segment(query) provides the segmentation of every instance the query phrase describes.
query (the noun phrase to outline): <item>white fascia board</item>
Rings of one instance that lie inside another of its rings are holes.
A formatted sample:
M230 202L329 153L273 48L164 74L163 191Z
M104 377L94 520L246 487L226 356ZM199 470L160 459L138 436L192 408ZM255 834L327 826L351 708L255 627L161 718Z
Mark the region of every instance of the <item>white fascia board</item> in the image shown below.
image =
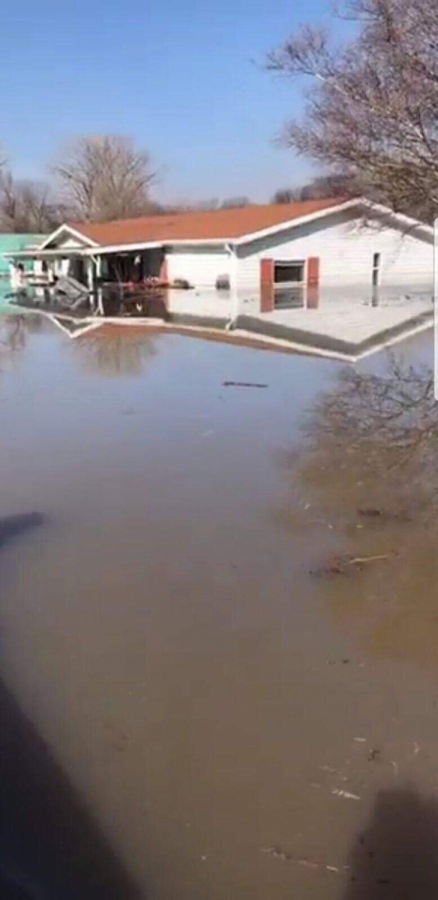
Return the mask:
M115 245L95 245L93 248L84 248L84 255L89 256L96 256L113 253L125 253L144 250L145 249L152 249L164 246L163 242L149 242L145 243L139 243Z
M232 242L238 246L313 222L323 219L335 213L347 211L354 208L363 209L378 217L388 218L388 224L395 223L405 231L416 231L416 236L433 240L433 228L418 220L396 212L389 208L364 198L355 198L314 213L287 221L263 230L236 239Z
M99 245L92 249L87 249L84 251L85 255L101 255L113 253L120 253L120 254L158 248L168 248L185 246L190 247L194 246L197 247L220 246L226 247L227 239L202 239L200 240L178 240L134 243L130 244L110 245Z
M81 257L89 254L90 252L88 248L76 248L60 249L56 248L51 250L33 249L27 249L6 252L2 254L4 258L17 259L40 259L61 258L65 258L73 256L77 256Z
M390 208L364 198L360 201L360 205L371 213L387 219L389 224L394 221L405 231L416 231L418 237L420 235L433 240L434 236L434 231L433 227L412 217L396 212Z
M283 222L277 224L268 228L236 238L232 242L237 246L279 233L323 218L336 212L347 210L360 204L361 200L355 199L346 201L313 213Z
M120 253L139 252L143 250L177 246L195 246L199 247L218 246L227 249L227 242L221 239L215 239L213 240L198 240L187 241L187 240L167 242L149 242L115 245L95 245L91 247L73 247L46 249L41 248L29 249L24 249L21 251L11 251L5 255L15 258L46 258L58 256L65 258L76 255L90 257L114 253Z
M1 254L2 258L6 260L23 259L32 259L36 256L34 255L39 253L39 251L33 251L24 250L20 251L6 251Z

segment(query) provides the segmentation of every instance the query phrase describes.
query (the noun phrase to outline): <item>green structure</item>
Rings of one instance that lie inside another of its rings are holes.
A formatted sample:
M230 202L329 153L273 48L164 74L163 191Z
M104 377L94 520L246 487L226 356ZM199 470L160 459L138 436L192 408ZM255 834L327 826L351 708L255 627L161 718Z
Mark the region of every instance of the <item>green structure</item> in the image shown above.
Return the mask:
M5 233L0 235L0 277L9 275L10 269L8 261L4 258L4 254L14 251L20 251L28 247L39 246L43 241L46 235L30 234L21 234ZM27 271L32 271L33 265L32 261L27 261L22 263Z

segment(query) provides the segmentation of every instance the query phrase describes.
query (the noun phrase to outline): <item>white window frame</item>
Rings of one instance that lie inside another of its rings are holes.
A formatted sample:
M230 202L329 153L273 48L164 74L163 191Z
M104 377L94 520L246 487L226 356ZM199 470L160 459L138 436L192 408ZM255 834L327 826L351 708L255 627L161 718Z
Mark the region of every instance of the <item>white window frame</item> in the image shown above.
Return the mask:
M274 259L274 291L279 289L281 290L296 287L304 287L306 283L306 269L307 261L302 259L300 260L280 260ZM275 282L275 274L276 266L302 266L302 281L289 281Z

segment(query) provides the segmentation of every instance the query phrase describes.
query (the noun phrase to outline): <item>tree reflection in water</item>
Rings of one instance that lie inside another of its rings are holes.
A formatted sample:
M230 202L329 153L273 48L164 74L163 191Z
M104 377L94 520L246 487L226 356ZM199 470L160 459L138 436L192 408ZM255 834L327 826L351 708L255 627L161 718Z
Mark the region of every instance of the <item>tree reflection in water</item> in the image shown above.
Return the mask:
M303 474L307 482L314 483L318 462L320 472L331 473L334 478L323 477L325 500L331 502L331 492L337 498L346 494L347 508L374 500L381 503L385 494L385 502L400 511L402 500L418 509L420 498L425 501L425 508L429 509L435 485L435 463L438 446L438 406L435 400L433 374L429 367L404 369L392 358L388 373L384 376L362 374L354 370L346 370L340 376L336 391L323 397L303 428L312 450L312 465L305 468Z
M41 330L41 321L40 317L31 315L9 315L0 318L0 370L13 361L16 354L24 349L27 343L28 334Z
M156 338L143 328L109 326L103 326L97 330L86 333L74 341L73 347L81 366L85 367L90 372L110 377L127 376L137 376L142 373L146 362L157 353Z
M436 551L436 534L438 522L438 405L435 400L433 374L430 368L404 368L393 359L385 376L368 375L350 369L343 372L334 391L322 397L303 426L304 446L286 458L287 469L293 473L294 499L279 520L290 529L310 528L315 549L315 565L308 577L319 578L322 594L339 617L351 627L353 619L370 653L438 665L438 612L436 606L436 585L438 581L438 555ZM333 556L327 560L327 550L317 550L326 544L328 533L333 540ZM337 566L339 560L363 560L360 564Z

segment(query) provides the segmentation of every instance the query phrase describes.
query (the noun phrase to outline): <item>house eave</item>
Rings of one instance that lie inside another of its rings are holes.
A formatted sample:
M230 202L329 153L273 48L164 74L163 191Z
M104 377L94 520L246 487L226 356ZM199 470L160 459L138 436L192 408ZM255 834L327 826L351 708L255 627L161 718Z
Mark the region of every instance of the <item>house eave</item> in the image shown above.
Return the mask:
M91 255L120 254L132 252L139 252L143 250L162 248L183 247L204 247L208 246L223 247L227 244L227 239L209 239L187 240L184 239L136 242L127 244L99 245L92 249L87 249L84 251L85 255Z
M48 248L50 244L64 233L82 241L90 247L95 247L99 246L96 242L81 232L66 223L64 223L55 230L52 234L48 236L39 249L42 251Z
M415 233L415 236L428 240L433 240L434 232L432 227L416 219L394 211L388 207L363 198L354 198L310 214L289 220L262 230L233 239L232 241L236 246L240 246L318 221L337 213L356 209L361 209L377 218L384 218L388 225L396 225L407 233Z
M84 248L75 248L61 249L55 248L50 250L34 249L28 249L6 252L2 254L3 258L8 260L31 260L72 257L73 256L82 257L89 254L89 250ZM91 249L91 255L93 252Z

